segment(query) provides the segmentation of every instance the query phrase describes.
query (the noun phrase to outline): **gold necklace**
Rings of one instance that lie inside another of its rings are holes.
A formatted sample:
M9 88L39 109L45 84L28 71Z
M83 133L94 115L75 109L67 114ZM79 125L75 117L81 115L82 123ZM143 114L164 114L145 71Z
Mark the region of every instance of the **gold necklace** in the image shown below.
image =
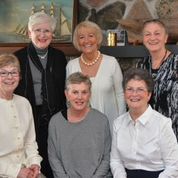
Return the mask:
M82 63L88 66L91 66L98 62L99 59L101 54L99 50L98 53L98 54L96 59L91 62L86 62L83 57L83 56L82 54L80 58L82 62Z

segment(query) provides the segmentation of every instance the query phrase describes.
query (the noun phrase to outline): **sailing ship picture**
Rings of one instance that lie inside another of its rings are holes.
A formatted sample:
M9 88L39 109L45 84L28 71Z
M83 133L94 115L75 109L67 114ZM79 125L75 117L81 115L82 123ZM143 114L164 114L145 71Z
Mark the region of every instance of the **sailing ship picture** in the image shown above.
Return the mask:
M43 0L32 0L34 1L26 0L16 0L14 3L14 0L7 0L9 1L4 0L4 2L0 1L0 9L4 7L5 9L3 15L1 11L0 10L0 14L2 14L0 18L0 25L4 28L0 29L0 43L24 43L29 42L28 33L28 20L29 16L35 13L35 12L42 11L46 13L55 18L56 18L57 22L56 29L53 35L53 41L54 43L63 42L71 42L72 40L73 22L73 14L74 0L55 0L51 1Z

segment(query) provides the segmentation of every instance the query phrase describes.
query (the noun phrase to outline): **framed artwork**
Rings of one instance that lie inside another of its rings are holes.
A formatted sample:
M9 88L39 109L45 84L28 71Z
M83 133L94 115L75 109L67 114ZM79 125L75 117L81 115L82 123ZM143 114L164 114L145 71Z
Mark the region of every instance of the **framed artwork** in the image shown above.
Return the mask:
M4 0L0 2L0 45L12 45L28 43L29 42L28 33L28 22L29 16L36 12L41 11L43 11L48 14L56 18L57 20L57 24L56 29L54 33L54 38L53 43L71 43L72 39L72 34L75 26L77 22L77 5L78 1L76 0L14 0Z
M168 30L169 36L168 43L176 43L178 40L178 25L177 21L178 17L178 0L79 0L79 21L90 20L95 22L102 28L105 39L103 45L107 44L107 35L106 30L126 30L129 44L142 44L142 26L145 21L151 19L156 19L158 18L162 20L166 26Z

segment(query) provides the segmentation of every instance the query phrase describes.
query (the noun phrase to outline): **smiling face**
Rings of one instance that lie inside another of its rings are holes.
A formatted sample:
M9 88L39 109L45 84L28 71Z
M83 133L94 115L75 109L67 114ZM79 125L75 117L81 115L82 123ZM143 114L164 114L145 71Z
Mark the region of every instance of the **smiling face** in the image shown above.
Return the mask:
M31 30L29 30L29 37L33 43L37 48L44 49L48 47L52 40L53 33L51 28L49 24L50 23L42 23L38 24L35 24Z
M149 22L151 23L148 23L144 26L143 31L143 42L147 49L151 52L159 51L163 49L165 49L165 45L167 41L168 36L165 29L161 24L153 22Z
M148 105L148 101L150 100L151 94L148 90L146 84L144 80L140 80L132 79L127 83L124 93L126 102L129 108L130 112L136 112L142 114L146 109Z
M19 78L19 73L18 68L13 66L14 65L10 65L0 68L0 97L5 98L9 97L11 98L13 94L13 93L17 86L19 82L20 76Z
M72 109L78 111L84 111L88 106L89 101L91 93L90 94L90 89L88 85L82 82L83 83L77 84L69 84L66 90L65 89L65 94L67 99L70 103L71 110Z
M98 49L98 43L95 30L91 28L89 28L81 27L78 32L78 36L77 37L78 43L82 52L85 54L95 53Z

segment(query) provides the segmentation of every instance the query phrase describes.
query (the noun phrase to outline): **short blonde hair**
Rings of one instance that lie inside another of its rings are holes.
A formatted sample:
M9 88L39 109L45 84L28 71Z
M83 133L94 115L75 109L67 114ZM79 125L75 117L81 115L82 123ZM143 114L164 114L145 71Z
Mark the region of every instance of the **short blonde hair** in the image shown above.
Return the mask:
M6 53L5 54L1 54L0 57L0 68L2 68L6 66L12 66L17 67L17 68L20 73L20 66L19 61L15 55L14 54Z
M38 24L48 23L51 28L51 29L53 33L56 27L56 24L57 22L55 17L52 17L47 14L43 12L37 12L35 13L29 17L28 26L28 28L31 32L33 27L34 26Z
M87 21L83 21L79 23L76 27L74 31L73 38L73 42L74 46L77 50L81 51L81 50L80 46L78 42L78 38L79 32L82 27L86 28L93 29L95 33L97 39L98 47L99 48L102 42L103 38L102 30L101 29L96 23L89 21L85 20Z

